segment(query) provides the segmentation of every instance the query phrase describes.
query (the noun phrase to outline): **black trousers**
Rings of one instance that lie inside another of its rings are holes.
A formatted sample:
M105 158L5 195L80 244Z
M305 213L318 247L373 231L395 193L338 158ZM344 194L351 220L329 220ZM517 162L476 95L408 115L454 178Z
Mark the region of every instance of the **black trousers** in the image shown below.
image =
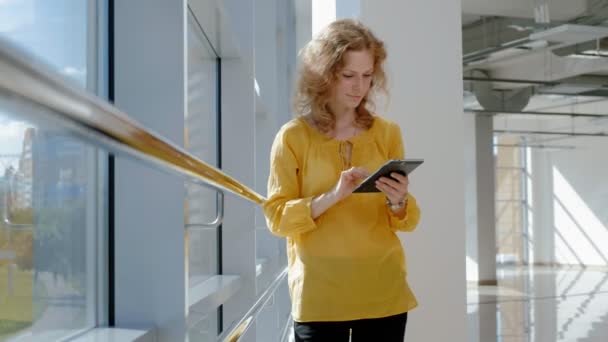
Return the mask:
M402 314L382 318L335 322L295 322L294 326L295 342L348 342L352 331L352 342L373 342L377 341L388 342L403 342L407 320L407 312Z

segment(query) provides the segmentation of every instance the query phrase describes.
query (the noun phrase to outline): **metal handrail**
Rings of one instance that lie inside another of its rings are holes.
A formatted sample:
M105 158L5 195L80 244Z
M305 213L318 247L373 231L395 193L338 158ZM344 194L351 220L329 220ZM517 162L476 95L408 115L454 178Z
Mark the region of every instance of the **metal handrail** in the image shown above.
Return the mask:
M162 167L188 177L192 180L220 191L227 191L260 205L266 201L264 197L216 168L195 157L159 134L148 129L105 101L67 82L61 77L48 71L48 67L40 62L34 63L36 59L16 47L5 39L0 39L0 93L17 100L25 100L51 110L39 111L24 114L39 119L47 120L60 125L79 137L107 149L112 152L136 158Z
M240 320L229 329L227 330L218 337L218 341L225 342L237 342L244 335L255 320L265 305L272 297L283 280L287 277L288 270L286 266L272 282L263 293L261 296L259 296L255 303Z
M222 191L217 193L216 202L217 211L216 218L212 222L204 223L189 223L185 224L185 228L192 230L202 230L216 228L220 226L223 222L224 214L224 204L223 195Z

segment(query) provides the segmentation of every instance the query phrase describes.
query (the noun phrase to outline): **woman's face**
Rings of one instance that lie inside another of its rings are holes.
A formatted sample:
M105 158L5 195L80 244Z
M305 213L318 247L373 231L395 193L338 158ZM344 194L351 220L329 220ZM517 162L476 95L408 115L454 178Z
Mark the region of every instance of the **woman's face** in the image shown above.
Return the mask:
M370 88L373 74L374 58L368 50L362 50L360 51L349 51L344 54L344 65L342 69L338 71L337 80L334 86L330 102L340 110L349 110L354 109L359 105L361 101L367 94Z

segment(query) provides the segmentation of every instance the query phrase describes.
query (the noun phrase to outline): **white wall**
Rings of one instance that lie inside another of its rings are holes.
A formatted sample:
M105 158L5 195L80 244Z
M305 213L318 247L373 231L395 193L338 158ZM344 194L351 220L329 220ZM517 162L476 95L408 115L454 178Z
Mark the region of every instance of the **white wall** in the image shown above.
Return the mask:
M343 18L359 18L361 13L361 0L336 0L336 19Z
M154 169L139 162L117 156L115 164L115 219L114 264L115 309L115 325L120 328L155 329L157 341L184 341L186 324L184 312L186 307L186 290L184 259L184 178ZM144 1L121 0L115 2L114 28L116 33L115 40L115 105L134 119L178 145L184 142L184 112L186 108L187 89L185 81L186 66L186 1L167 2L162 0Z
M404 136L407 158L419 157L425 159L425 164L411 176L411 192L418 198L422 211L422 220L416 232L402 236L408 259L408 273L409 281L421 305L410 314L406 337L406 341L466 341L465 271L464 181L461 44L461 10L459 1L427 0L415 0L404 2L385 0L366 0L361 2L361 17L387 44L389 57L388 68L391 90L390 106L386 116L400 123Z
M534 192L533 210L535 214L534 225L536 262L550 263L597 265L608 266L608 193L608 183L605 178L608 173L608 159L605 152L608 148L608 138L599 137L597 138L574 138L561 141L562 145L574 146L577 148L554 151L536 151L533 155L532 165L533 179L538 184L533 184Z

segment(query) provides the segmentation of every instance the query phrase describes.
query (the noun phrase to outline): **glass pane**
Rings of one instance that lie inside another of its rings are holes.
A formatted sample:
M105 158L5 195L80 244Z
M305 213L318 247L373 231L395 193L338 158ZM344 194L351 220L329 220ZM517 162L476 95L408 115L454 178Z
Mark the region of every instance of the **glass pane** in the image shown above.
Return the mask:
M11 41L44 61L56 70L84 87L87 83L87 71L95 71L87 69L88 54L95 52L87 50L88 24L89 18L88 9L90 1L76 0L9 0L0 2L0 36Z
M67 337L84 329L92 328L98 323L97 312L103 306L97 304L97 295L100 291L97 267L105 251L101 246L106 232L105 209L107 184L105 182L106 158L104 153L70 136L66 132L47 123L28 121L38 109L14 99L0 98L0 234L0 340L53 340ZM0 2L0 37L15 44L43 62L75 84L94 92L97 80L97 0L9 0Z
M218 132L217 113L218 107L217 72L218 62L203 34L190 14L188 24L188 108L185 119L185 146L187 150L202 160L214 166L218 166ZM190 252L189 265L190 281L195 283L217 274L218 267L217 252L217 228L204 226L215 219L217 209L216 191L196 184L187 184L186 221L189 227Z
M256 90L255 105L256 112L254 125L255 135L255 177L254 190L262 195L266 194L268 178L270 171L270 151L278 129L291 118L291 107L290 107L295 70L295 32L295 12L292 2L277 2L275 6L258 6L255 12L254 57L255 92ZM255 218L256 280L256 291L258 295L264 292L274 277L287 263L285 239L272 235L267 227L265 218L261 207L256 207Z
M54 340L95 326L97 282L96 274L98 221L103 214L100 209L105 202L98 192L98 177L99 158L97 150L69 136L60 130L43 125L37 125L20 119L27 109L23 108L17 112L15 106L10 107L4 99L0 99L0 210L1 214L0 229L0 341L12 338Z
M218 63L217 57L213 52L205 34L191 12L188 12L188 109L185 115L185 147L192 154L211 165L218 166ZM187 194L185 210L187 228L188 270L190 287L198 285L218 274L219 266L218 255L219 227L206 225L215 220L217 209L217 194L215 190L192 183L186 183ZM204 312L189 310L188 323L188 333L190 341L215 341L218 333L218 321L217 308L209 308Z
M256 341L289 341L289 337L293 336L291 320L291 309L287 279L285 278L276 290L267 304L261 310L255 321L255 327Z
M211 46L217 50L220 46L220 36L221 32L220 27L220 19L222 15L220 9L215 0L197 0L195 1L188 1L189 16L188 20L192 23L189 23L190 27L193 28L192 24L196 25L196 29L198 30L197 34L204 32L204 35ZM196 13L196 17L194 17L192 12Z
M218 333L217 310L213 310L206 313L199 313L190 309L188 319L188 335L189 341L199 341L203 342L208 341L216 341Z
M500 169L499 167L496 171L496 196L497 200L521 200L523 195L521 190L522 186L521 181L522 183L522 170L514 168L504 169Z
M526 176L524 166L523 149L520 145L519 137L507 136L500 136L496 138L498 145L496 149L496 171L495 175L496 185L495 193L496 203L496 227L497 261L501 263L511 263L520 264L525 262L526 251L522 242L525 238L526 224L524 212L527 201L523 185Z

